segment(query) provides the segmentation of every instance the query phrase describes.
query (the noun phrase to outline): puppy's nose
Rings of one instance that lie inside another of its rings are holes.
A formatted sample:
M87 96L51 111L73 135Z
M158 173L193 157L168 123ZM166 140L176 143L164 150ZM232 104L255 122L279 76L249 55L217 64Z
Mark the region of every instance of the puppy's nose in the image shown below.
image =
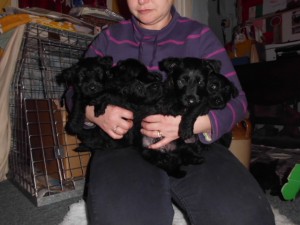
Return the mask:
M155 83L151 86L152 90L156 90L159 89L159 84L157 83Z
M187 96L186 99L188 105L191 105L196 103L196 99L195 96Z

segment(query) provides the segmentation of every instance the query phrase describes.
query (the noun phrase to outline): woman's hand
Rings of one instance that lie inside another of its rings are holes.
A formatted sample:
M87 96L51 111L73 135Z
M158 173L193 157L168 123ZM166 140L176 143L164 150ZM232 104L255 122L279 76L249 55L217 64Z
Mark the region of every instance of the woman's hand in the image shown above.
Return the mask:
M147 147L153 149L158 149L179 138L178 134L180 121L181 121L181 116L175 116L177 117L172 116L156 115L151 115L143 119L141 126L142 125L141 133L146 136L154 138L164 137L160 141L156 143L149 146Z
M179 135L179 125L181 121L182 117L177 115L176 117L172 116L156 115L152 115L145 118L142 123L142 127L141 132L142 134L153 138L164 137L163 139L156 143L149 146L148 148L154 149L158 149L179 138L178 133ZM203 116L199 116L196 120L194 124L193 131L194 134L206 133L211 134L211 122L208 115Z
M86 109L86 117L89 121L94 123L100 127L103 130L111 137L114 139L122 139L125 134L132 128L133 124L133 113L130 111L120 107L111 105L108 105L105 110L105 114L98 116L100 117L95 117L94 112L94 106L87 106Z

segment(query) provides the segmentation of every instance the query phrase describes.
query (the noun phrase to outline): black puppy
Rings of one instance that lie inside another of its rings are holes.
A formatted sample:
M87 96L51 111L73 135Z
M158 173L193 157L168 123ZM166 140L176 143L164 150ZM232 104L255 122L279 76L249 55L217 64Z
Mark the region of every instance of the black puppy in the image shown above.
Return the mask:
M112 67L110 71L110 76L106 83L105 94L100 97L97 101L99 102L94 101L96 115L100 115L104 113L105 108L109 105L115 105L136 112L138 108L143 107L143 105L154 104L162 95L162 75L158 73L154 72L149 72L146 66L138 60L131 58L119 61L116 66Z
M122 139L118 140L112 138L98 126L88 129L84 129L85 109L87 105L91 105L95 106L95 116L102 115L105 111L107 105L114 105L122 107L135 112L140 104L153 104L155 101L155 97L162 93L161 81L162 77L156 73L149 73L144 64L134 59L129 59L118 62L116 66L112 66L112 58L108 57L102 58L94 58L82 59L89 65L88 70L85 65L81 61L72 68L65 71L57 77L58 81L62 80L74 86L75 91L74 106L69 120L66 127L67 131L72 134L76 134L82 142L76 151L91 151L99 149L113 149L121 147L125 147L132 144L134 135L132 131L128 132ZM101 77L101 85L94 85L92 94L87 88L91 86L89 84L94 83L95 77ZM103 65L104 61L108 64ZM90 79L94 80L92 83Z
M181 138L169 144L159 151L155 151L145 148L142 155L150 162L167 171L169 175L179 178L184 176L186 173L179 168L183 165L192 164L199 164L203 162L202 152L208 146L199 142L197 136L193 134L193 126L196 119L199 115L204 115L211 109L219 109L224 108L227 102L233 97L237 96L237 90L229 80L219 73L221 64L219 61L193 58L168 58L160 62L160 69L166 72L168 77L165 83L165 87L166 93L163 101L158 103L162 106L155 108L162 111L158 113L175 116L182 115L182 120L179 129L179 135ZM157 140L150 140L144 137L145 145L155 142Z
M221 62L216 60L211 60L188 57L183 59L171 58L162 61L162 70L166 71L170 79L168 79L168 85L170 88L171 98L173 94L179 96L179 102L178 102L180 110L184 110L182 114L182 121L179 130L179 136L185 140L193 136L193 126L198 116L207 114L212 109L223 109L231 98L237 97L238 91L232 82L224 76L219 73L220 72Z
M113 61L111 56L106 56L104 57L92 57L80 59L77 63L70 67L65 69L59 74L56 77L56 81L59 85L65 83L66 89L71 86L74 90L74 94L72 100L72 107L69 111L68 119L65 128L68 133L73 135L77 135L81 142L82 142L76 150L77 151L91 151L96 141L99 146L105 144L105 139L100 139L98 135L100 128L96 127L92 129L85 129L84 122L85 124L85 109L87 105L93 105L95 100L102 96L105 91L105 83L109 77L109 72L112 66Z

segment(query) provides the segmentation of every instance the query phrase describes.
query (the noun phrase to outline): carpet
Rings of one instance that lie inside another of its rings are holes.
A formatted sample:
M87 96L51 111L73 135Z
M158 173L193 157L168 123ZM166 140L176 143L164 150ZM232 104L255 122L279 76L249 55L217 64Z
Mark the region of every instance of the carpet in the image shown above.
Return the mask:
M84 200L80 200L80 201L71 205L69 210L63 220L59 225L88 225L86 215L86 211L85 204ZM298 224L294 223L288 219L285 215L280 214L279 210L275 208L272 206L273 211L275 216L276 225L296 225ZM175 213L174 219L173 221L173 225L187 225L182 213L179 211L177 207L173 205L173 206Z

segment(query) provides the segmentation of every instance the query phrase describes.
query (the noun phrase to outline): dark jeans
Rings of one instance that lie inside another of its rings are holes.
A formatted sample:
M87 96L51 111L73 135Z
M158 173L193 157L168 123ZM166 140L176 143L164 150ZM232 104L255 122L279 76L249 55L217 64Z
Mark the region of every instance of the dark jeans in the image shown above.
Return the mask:
M227 149L215 143L210 151L204 152L206 160L202 165L189 165L184 168L188 173L184 178L178 179L170 177L163 171L143 160L138 152L131 148L121 149L95 153L91 162L87 204L90 224L95 225L172 225L173 215L172 201L182 209L190 224L195 225L275 225L274 217L270 206L262 190L252 176Z

